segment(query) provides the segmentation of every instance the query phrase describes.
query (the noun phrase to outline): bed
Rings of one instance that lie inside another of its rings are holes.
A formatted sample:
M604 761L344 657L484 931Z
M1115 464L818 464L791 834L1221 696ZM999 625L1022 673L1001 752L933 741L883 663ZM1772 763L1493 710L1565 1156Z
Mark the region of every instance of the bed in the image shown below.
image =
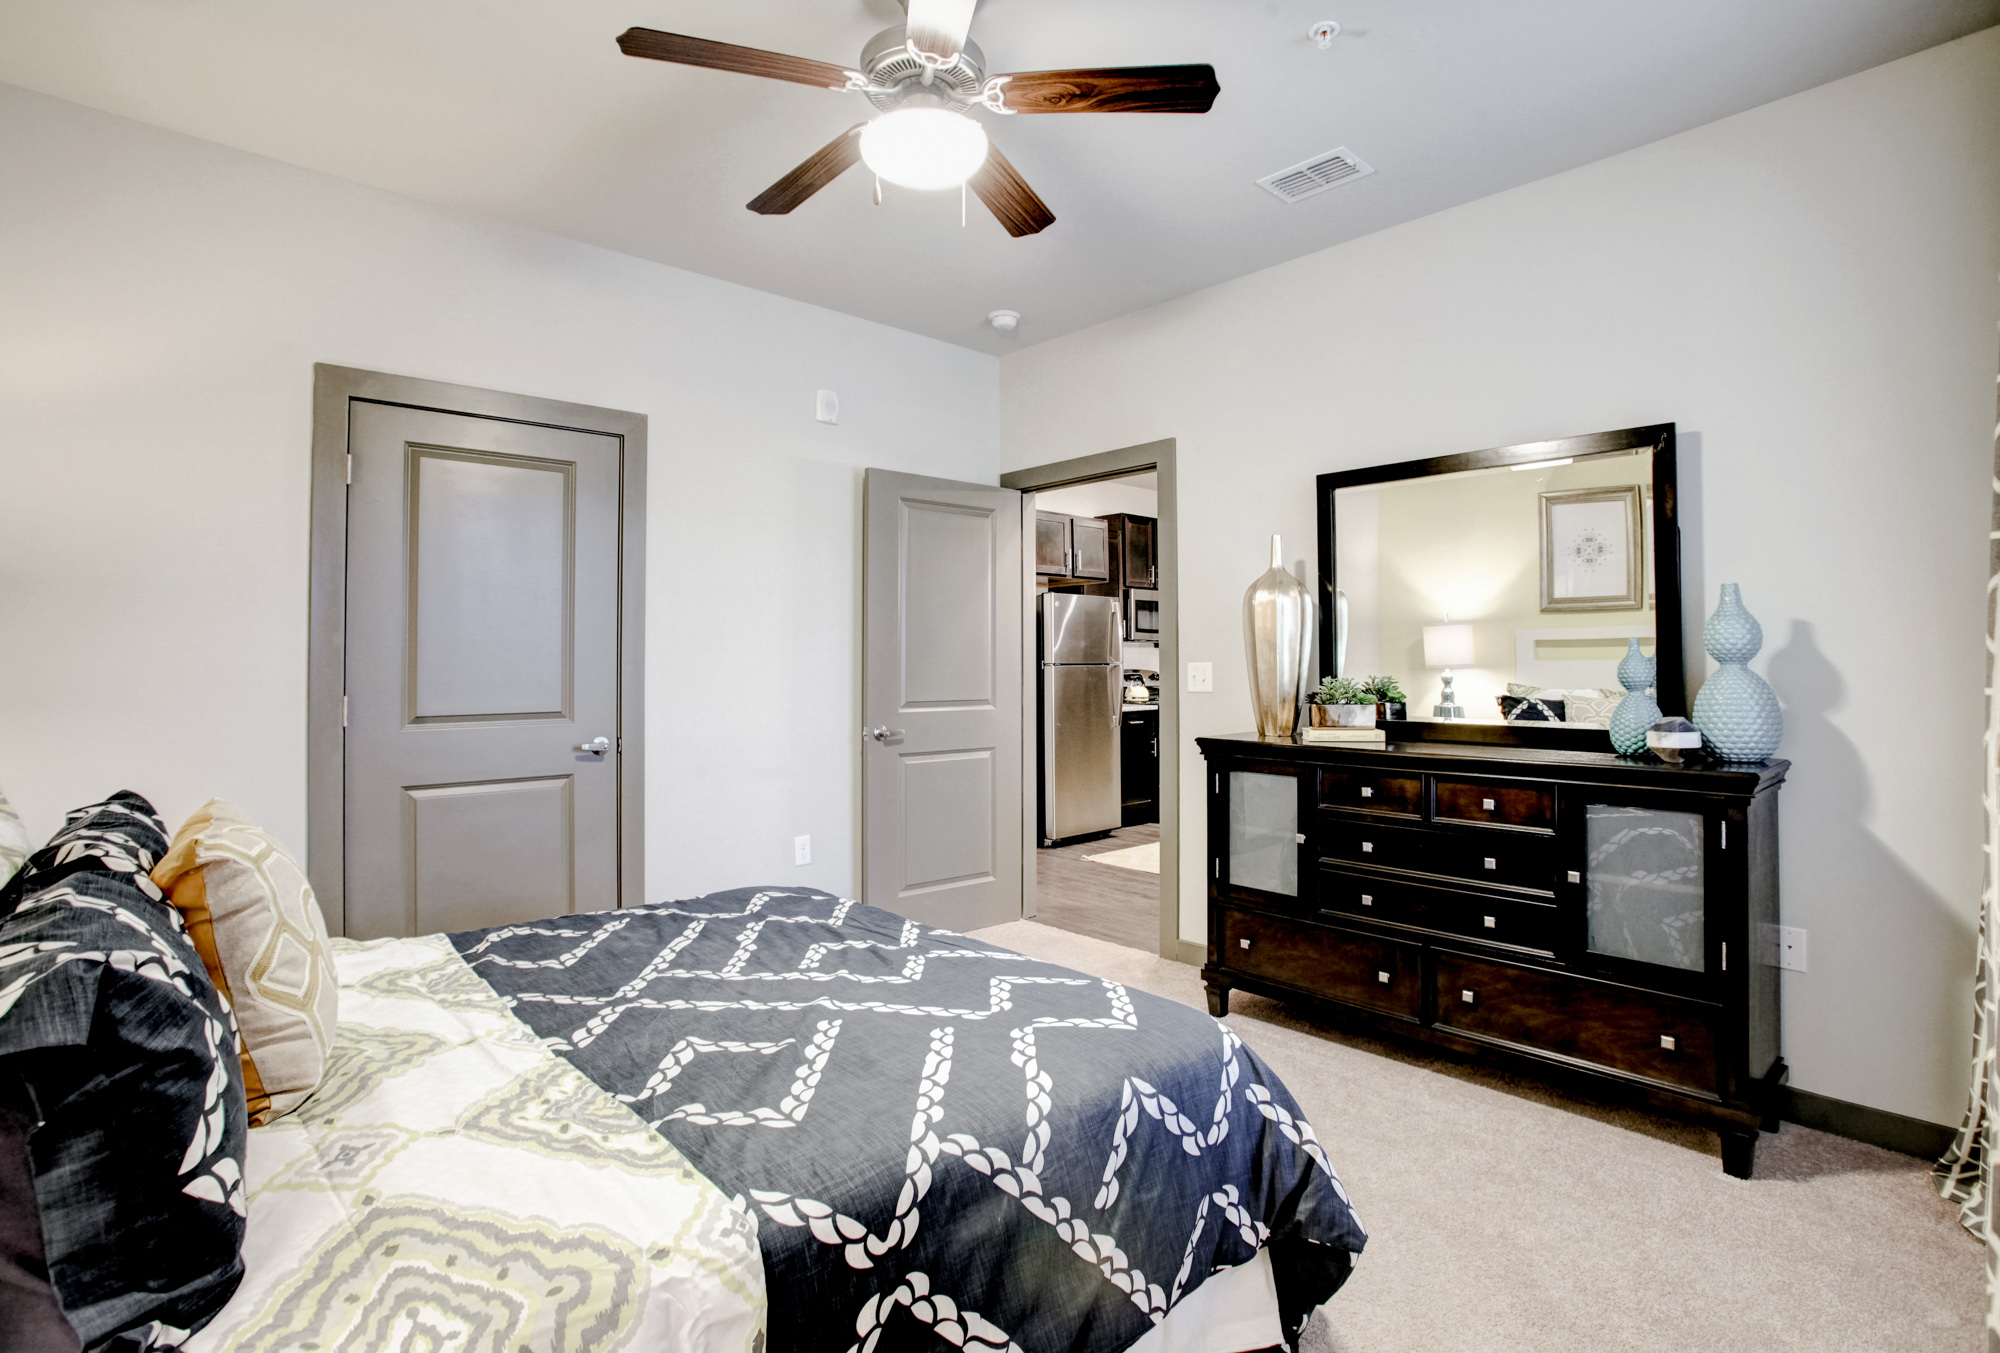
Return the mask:
M1191 1008L814 890L742 889L679 902L445 936L336 945L341 1027L324 1085L296 1112L248 1135L245 1279L221 1314L184 1344L191 1353L271 1349L660 1348L853 1352L929 1348L1220 1353L1277 1344L1343 1283L1366 1239L1324 1151L1276 1075L1226 1026Z

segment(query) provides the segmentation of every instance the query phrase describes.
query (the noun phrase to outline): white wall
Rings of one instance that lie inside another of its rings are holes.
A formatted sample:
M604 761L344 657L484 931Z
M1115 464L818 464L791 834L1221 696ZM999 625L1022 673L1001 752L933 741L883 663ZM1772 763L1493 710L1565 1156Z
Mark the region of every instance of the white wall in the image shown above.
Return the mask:
M1040 510L1065 513L1075 516L1098 517L1119 514L1153 517L1157 515L1157 476L1150 472L1142 476L1098 481L1036 492L1036 507Z
M1279 530L1303 577L1314 551L1313 476L1319 472L1672 419L1681 429L1688 634L1695 636L1723 581L1738 581L1768 640L1759 662L1786 704L1783 881L1787 919L1811 930L1811 972L1786 975L1786 1046L1798 1087L1939 1122L1957 1121L1967 1072L1970 986L1979 889L1982 647L2000 259L2000 29L1980 34L1617 157L1328 250L1002 359L1003 465L1025 466L1171 436L1178 439L1182 658L1215 662L1216 693L1183 696L1183 880L1199 880L1204 846L1196 737L1251 726L1240 639L1241 592L1265 567L1268 533ZM1183 888L1183 935L1200 937L1202 888ZM1298 210L1338 210L1337 192Z
M0 85L0 782L37 834L53 831L63 810L125 785L150 795L172 824L212 794L231 798L303 849L309 453L313 362L322 361L642 412L651 420L648 562L648 896L765 882L803 882L851 892L855 869L860 468L867 465L994 483L997 469L997 369L992 357L626 256L428 206ZM815 389L840 393L841 425L813 421ZM815 863L793 866L792 837L810 833Z

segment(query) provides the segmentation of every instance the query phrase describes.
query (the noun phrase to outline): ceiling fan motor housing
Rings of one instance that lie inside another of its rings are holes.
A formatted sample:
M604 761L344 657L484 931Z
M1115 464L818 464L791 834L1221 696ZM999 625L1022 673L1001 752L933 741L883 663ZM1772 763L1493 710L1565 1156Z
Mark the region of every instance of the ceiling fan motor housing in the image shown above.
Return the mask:
M865 44L858 67L870 83L864 94L877 108L886 111L901 107L919 92L939 97L935 104L962 113L979 103L984 81L984 58L978 46L968 40L956 60L937 69L928 86L922 81L926 67L908 48L905 29L900 26L885 30Z

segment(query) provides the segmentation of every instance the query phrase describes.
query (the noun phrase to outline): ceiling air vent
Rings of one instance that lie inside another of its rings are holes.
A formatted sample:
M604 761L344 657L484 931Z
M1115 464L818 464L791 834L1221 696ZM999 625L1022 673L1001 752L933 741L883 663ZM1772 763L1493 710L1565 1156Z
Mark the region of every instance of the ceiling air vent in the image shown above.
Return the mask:
M1374 173L1372 167L1358 159L1346 147L1340 147L1258 180L1259 185L1287 203L1295 203L1344 183Z

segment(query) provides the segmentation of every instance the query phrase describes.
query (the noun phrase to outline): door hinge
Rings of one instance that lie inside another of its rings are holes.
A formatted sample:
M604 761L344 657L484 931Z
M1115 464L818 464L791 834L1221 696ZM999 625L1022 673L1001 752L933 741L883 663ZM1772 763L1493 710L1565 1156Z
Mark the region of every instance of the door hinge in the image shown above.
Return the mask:
M348 696L343 693L342 700L342 717L341 726L344 730L348 725Z
M623 747L623 740L622 735L619 735L616 740L616 749L618 754L622 755Z
M345 460L346 462L345 467L346 483L351 485L353 478L353 457L351 452L346 454Z

